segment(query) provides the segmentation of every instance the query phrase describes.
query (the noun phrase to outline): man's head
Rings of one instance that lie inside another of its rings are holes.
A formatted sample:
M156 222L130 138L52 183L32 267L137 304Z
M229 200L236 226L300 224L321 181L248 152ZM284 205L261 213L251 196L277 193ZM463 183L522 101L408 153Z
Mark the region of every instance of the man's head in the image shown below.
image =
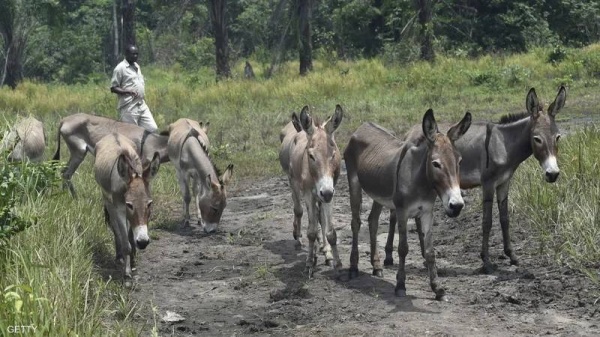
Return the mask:
M137 62L139 53L137 47L134 45L128 45L125 49L125 57L127 61L131 64L132 63Z

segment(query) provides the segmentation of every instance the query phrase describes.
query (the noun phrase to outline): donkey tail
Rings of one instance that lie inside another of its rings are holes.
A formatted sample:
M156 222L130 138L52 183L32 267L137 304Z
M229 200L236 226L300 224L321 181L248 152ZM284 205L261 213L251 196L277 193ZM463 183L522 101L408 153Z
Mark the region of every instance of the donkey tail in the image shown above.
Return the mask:
M57 149L54 155L53 160L60 160L60 143L61 145L60 136L60 130L62 126L62 122L61 122L58 129L57 134Z

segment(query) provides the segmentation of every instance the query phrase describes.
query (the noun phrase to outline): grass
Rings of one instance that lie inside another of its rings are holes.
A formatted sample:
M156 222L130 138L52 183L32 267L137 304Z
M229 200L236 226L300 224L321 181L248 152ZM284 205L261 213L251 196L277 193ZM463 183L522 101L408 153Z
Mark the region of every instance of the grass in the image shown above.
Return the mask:
M524 111L525 95L530 87L535 87L539 96L548 104L555 96L558 85L565 82L569 87L567 103L560 120L585 118L600 105L600 44L586 48L567 50L567 57L557 65L547 61L550 49L537 49L529 53L505 57L483 57L479 59L451 58L440 55L434 65L423 63L390 66L377 59L352 62L315 62L315 70L305 78L297 76L298 63L284 64L273 78L265 79L259 62L254 67L258 80L247 81L238 76L216 84L209 70L192 75L177 65L169 69L144 67L148 102L158 123L163 128L181 116L210 122L209 134L217 167L223 168L229 163L235 164L234 179L248 179L282 174L278 162L279 131L291 114L308 104L315 115L323 117L333 114L336 104L342 104L345 115L336 137L342 151L352 132L364 121L373 121L399 133L420 121L425 111L432 106L438 121L456 122L469 110L476 120L495 120L504 113ZM117 272L113 260L113 238L103 221L100 193L92 174L92 160L87 159L72 180L82 198L74 200L62 190L28 198L19 208L20 213L36 215L42 221L18 235L0 250L0 329L7 332L8 325L33 325L37 327L36 335L85 336L116 336L139 335L139 327L131 320L137 309L129 299L128 291L110 277ZM533 238L539 242L543 253L597 278L593 271L598 268L600 232L598 205L600 193L597 165L600 132L592 127L566 134L560 150L561 179L554 185L544 183L536 163L531 158L517 172L513 186L513 209L530 215ZM56 135L59 118L77 112L88 112L116 118L116 97L108 92L109 75L104 83L73 86L24 82L15 90L0 87L0 120L11 122L19 115L31 114L44 121L49 139L48 159L56 147ZM172 165L162 165L153 185L155 205L180 203L181 198ZM153 226L166 228L176 225L181 219L179 206L174 219L172 211L156 206ZM268 276L267 265L256 270L258 276ZM235 64L233 74L242 74L243 64Z
M585 272L595 283L600 284L599 273L600 265L600 174L598 158L600 154L600 130L592 124L573 134L567 135L560 146L560 164L561 172L559 180L553 184L541 183L542 172L535 160L528 160L515 176L512 188L514 192L514 206L519 213L528 214L529 222L539 243L540 253L548 255L560 263Z

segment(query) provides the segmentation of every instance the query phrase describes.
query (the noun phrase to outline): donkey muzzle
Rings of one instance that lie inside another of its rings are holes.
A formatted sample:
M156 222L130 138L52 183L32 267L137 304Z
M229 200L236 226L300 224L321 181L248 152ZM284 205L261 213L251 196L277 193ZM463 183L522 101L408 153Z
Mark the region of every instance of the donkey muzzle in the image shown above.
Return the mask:
M147 227L146 225L142 225L135 227L133 230L133 237L137 248L141 249L145 249L148 245L150 243L150 239L148 234Z
M459 215L464 206L464 203L460 202L450 202L448 205L448 209L446 210L446 214L450 217L455 217Z
M545 179L546 181L551 183L555 182L558 178L560 171L558 167L556 156L549 156L542 164L542 168L544 169L545 173Z

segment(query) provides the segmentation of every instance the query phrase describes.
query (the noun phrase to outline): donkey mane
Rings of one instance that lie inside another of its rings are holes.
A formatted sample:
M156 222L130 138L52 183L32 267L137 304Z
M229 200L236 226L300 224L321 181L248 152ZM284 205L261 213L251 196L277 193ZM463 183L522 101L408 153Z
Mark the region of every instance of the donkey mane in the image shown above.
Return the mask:
M195 138L206 155L208 157L209 161L213 168L216 173L217 179L222 186L223 184L223 180L222 182L220 178L222 174L221 170L216 166L211 156L210 155L209 150L205 144L200 141L197 137L189 137L191 138Z
M498 123L501 124L507 124L515 122L530 116L531 115L527 112L522 112L524 113L518 113L514 114L510 113L505 115L501 117Z

